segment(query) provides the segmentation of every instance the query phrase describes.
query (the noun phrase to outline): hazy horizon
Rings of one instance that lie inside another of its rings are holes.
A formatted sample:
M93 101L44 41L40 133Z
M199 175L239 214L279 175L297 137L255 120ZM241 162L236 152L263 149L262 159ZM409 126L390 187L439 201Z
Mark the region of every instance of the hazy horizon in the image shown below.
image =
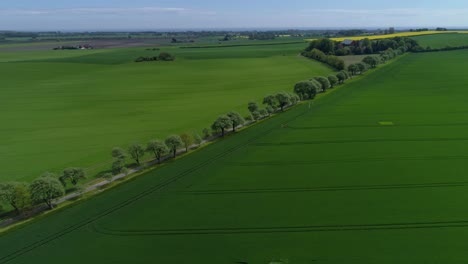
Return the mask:
M0 3L0 29L15 31L163 31L243 29L325 29L348 28L378 28L393 27L400 28L423 27L437 27L460 28L468 27L468 3L456 0L442 2L438 1L411 1L396 0L390 3L372 2L357 0L351 4L347 1L336 1L332 3L301 0L291 1L251 1L241 0L231 3L209 0L205 1L183 0L162 0L158 1L142 0L127 1L121 0L108 1L102 0L86 0L71 2L52 0L35 1L31 0L17 0Z

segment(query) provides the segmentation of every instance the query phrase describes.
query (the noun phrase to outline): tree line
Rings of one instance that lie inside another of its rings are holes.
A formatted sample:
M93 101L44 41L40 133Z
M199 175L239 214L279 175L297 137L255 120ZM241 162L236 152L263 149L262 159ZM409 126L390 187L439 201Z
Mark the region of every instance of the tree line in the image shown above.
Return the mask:
M144 57L137 57L139 58L135 59L135 62L140 62L157 61L174 61L176 57L171 54L166 52L161 52L158 56Z
M341 59L336 56L332 55L328 55L326 54L322 51L318 49L315 48L309 51L306 50L301 53L302 56L322 62L338 70L344 70L345 66L345 62Z
M371 40L367 38L360 40L356 40L347 45L342 42L332 40L327 38L323 38L312 41L303 53L307 57L306 55L315 49L320 51L327 55L343 56L348 55L354 55L377 54L385 51L391 48L394 50L402 48L406 51L413 51L419 49L419 44L414 39L402 37L397 37L389 39L383 39Z

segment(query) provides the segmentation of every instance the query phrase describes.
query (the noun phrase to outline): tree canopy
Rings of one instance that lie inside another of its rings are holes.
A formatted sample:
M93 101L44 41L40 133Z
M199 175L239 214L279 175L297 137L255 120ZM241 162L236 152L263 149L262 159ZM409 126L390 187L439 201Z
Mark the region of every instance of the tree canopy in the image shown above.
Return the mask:
M53 209L53 199L60 197L64 195L65 191L63 186L58 179L51 177L48 176L44 177L40 177L35 180L31 183L30 188L31 198L33 202L38 203L45 203L49 208Z

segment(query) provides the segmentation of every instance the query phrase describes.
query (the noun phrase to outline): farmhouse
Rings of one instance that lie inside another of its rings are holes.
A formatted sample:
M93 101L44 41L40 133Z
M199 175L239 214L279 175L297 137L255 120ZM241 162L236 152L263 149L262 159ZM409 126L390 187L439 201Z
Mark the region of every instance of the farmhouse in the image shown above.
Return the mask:
M352 46L356 44L356 42L354 40L346 39L340 43L344 46Z

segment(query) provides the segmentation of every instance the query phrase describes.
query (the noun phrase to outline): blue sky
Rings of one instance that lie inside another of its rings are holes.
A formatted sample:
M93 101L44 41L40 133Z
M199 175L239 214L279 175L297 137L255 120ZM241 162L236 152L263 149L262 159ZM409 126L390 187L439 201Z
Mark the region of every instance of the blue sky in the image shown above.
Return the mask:
M349 0L320 1L310 0L236 0L232 1L212 0L103 0L0 0L0 30L136 30L226 28L306 28L367 27L418 27L427 26L468 27L468 2L459 0L436 1L404 0L383 1Z

